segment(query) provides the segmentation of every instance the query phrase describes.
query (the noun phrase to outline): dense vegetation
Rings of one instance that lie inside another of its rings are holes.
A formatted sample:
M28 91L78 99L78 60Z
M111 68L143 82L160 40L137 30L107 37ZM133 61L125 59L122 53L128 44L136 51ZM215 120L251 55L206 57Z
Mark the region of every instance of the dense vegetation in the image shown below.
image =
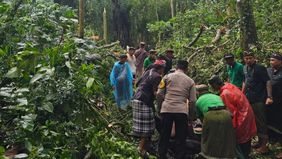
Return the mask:
M13 1L16 3L6 2L1 2L1 40L0 58L1 64L1 76L0 103L1 107L0 120L1 129L0 144L8 149L15 145L21 151L29 154L29 158L83 158L87 154L96 158L107 158L111 156L133 157L137 155L135 149L131 143L121 140L122 136L115 136L115 132L108 128L108 122L114 122L118 116L118 112L111 104L111 94L108 79L109 69L112 65L115 59L108 53L108 49L102 47L98 47L95 42L85 39L79 39L75 37L77 24L77 18L75 12L70 8L60 6L51 2L47 2L41 1L33 4L26 2L17 7L17 1Z
M170 1L154 0L126 0L118 1L90 0L86 1L85 30L85 39L77 38L78 18L77 13L78 3L74 1L58 1L54 2L41 0L0 0L0 101L0 156L7 150L13 147L20 153L27 153L29 158L139 158L134 140L125 135L130 131L130 111L120 111L114 106L108 79L109 72L115 59L113 51L122 50L117 40L121 40L121 45L136 45L140 40L144 40L161 52L170 47L176 50L176 58L183 58L188 60L191 66L189 73L198 83L203 82L214 73L223 73L222 55L227 52L233 52L240 59L242 51L240 44L240 18L236 9L236 2L230 0L222 1L181 0L175 1L175 16L171 18ZM282 51L282 17L281 13L282 1L268 0L257 0L252 2L258 35L259 47L253 46L259 56L260 60L266 64L266 57L273 51ZM110 45L105 45L105 41L93 41L90 37L95 34L102 38L103 32L103 21L102 14L105 7L108 12L109 41L114 43Z

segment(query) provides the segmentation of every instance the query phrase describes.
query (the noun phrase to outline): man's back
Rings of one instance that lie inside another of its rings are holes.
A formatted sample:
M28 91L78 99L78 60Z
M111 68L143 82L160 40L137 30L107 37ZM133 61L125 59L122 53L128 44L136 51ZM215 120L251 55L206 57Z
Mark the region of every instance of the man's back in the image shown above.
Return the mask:
M193 80L182 72L182 71L177 70L176 72L169 74L164 77L165 85L166 85L165 89L165 98L163 104L162 103L161 113L169 112L172 113L183 113L187 114L188 113L188 109L187 100L191 102L195 102L196 100L196 95L195 84Z
M143 63L145 59L147 56L147 51L146 53L145 49L141 49L141 48L137 50L136 51L134 54L134 55L136 58L136 65L137 69L142 69L143 67Z
M206 112L207 113L209 110L209 108L216 107L224 106L224 104L221 98L219 97L221 96L219 96L211 93L208 93L201 95L198 99L196 103L197 113L198 116L202 118Z

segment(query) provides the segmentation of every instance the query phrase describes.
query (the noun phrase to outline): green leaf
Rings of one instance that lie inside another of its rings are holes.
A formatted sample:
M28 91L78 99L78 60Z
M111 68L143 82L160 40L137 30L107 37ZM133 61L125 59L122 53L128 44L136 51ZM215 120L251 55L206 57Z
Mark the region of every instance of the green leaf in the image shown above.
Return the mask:
M32 145L29 141L25 141L25 148L29 151L33 150L32 149Z
M32 84L37 81L43 77L43 74L36 74L30 81L31 85Z
M42 108L47 111L51 113L53 113L53 108L54 110L53 105L51 102L45 102L44 104L43 102Z
M0 3L0 13L3 14L3 13L8 11L9 7L9 5L5 3Z
M66 18L71 18L75 17L76 14L75 13L73 10L67 10L64 15Z
M0 156L4 154L5 150L4 147L0 146Z
M94 81L94 78L89 78L86 84L86 87L89 88L93 85Z
M15 154L14 159L24 159L28 158L28 155L25 153L21 153L16 155Z
M19 77L20 74L18 68L16 67L11 68L6 74L5 77L10 78L15 78Z
M16 100L20 107L21 106L28 105L28 102L26 98L19 98Z
M0 49L0 56L2 56L6 54L6 52L4 50Z
M71 69L72 68L71 65L70 61L66 61L65 64L67 67Z
M28 114L26 115L21 117L22 120L19 122L22 124L22 128L27 130L31 132L33 131L34 125L34 120L35 120L37 115L33 114Z

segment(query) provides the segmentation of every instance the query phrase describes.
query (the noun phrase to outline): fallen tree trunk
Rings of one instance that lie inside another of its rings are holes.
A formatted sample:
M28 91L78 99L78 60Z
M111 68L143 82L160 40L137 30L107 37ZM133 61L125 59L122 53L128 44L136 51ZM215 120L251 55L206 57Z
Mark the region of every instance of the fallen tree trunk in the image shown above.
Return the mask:
M103 46L97 47L97 49L101 49L113 47L114 46L120 44L120 41L117 41L110 44L107 44Z

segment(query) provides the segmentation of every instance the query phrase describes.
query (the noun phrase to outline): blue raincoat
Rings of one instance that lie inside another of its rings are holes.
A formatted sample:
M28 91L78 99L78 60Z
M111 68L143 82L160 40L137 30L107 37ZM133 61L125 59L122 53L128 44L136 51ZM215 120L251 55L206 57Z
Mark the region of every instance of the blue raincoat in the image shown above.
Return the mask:
M113 67L111 72L110 77L111 85L115 87L114 92L115 100L119 108L124 109L128 106L133 95L133 76L132 72L128 63L126 62L123 64L119 63L121 62L116 62Z

